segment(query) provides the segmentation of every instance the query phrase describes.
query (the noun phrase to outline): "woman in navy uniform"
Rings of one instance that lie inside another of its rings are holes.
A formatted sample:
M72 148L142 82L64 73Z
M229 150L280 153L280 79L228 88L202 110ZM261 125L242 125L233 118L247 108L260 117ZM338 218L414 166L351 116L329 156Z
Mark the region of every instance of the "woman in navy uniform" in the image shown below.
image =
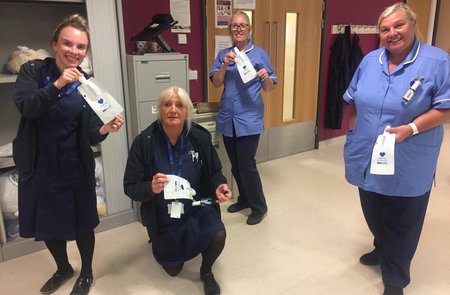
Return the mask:
M23 65L15 83L14 102L21 115L20 123L17 135L13 142L13 155L19 174L18 192L19 196L19 213L20 235L26 238L34 237L36 241L44 241L56 263L58 269L39 291L44 294L49 294L57 290L61 284L73 276L74 271L68 260L66 248L66 240L76 240L82 262L82 268L71 294L88 294L93 279L92 270L92 262L95 240L94 229L99 223L96 202L94 168L94 158L91 146L99 143L105 139L108 133L118 131L123 122L123 117L118 115L110 122L104 125L78 92L79 79L84 73L79 66L87 54L89 45L89 33L86 20L77 14L66 18L55 30L51 44L56 56L45 60L33 60Z
M200 270L200 277L203 282L205 295L220 294L220 288L212 273L212 266L224 248L226 234L224 225L221 220L218 202L228 201L232 195L221 171L221 163L211 141L211 135L207 130L191 121L193 108L192 102L185 90L174 86L162 91L158 101L159 118L137 136L131 146L124 176L124 191L131 199L141 202L141 217L150 237L154 256L157 261L169 275L176 276L182 269L184 262L202 253L202 264ZM181 199L176 201L165 199L164 192L164 185L169 182L169 174L184 178L195 191L194 200ZM177 215L173 213L175 206L182 206ZM193 201L202 205L193 206Z

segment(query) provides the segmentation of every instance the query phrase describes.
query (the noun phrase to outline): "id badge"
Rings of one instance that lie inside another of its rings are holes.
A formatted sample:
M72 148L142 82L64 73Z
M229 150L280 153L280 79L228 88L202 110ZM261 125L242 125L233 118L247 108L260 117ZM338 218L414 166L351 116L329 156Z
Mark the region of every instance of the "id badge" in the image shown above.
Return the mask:
M394 156L395 148L395 133L391 134L385 131L384 133L378 136L372 152L371 164L370 171L371 174L380 175L394 175L395 171L395 160Z
M181 214L184 213L184 204L180 202L176 201L169 204L168 205L168 210L171 218L181 218Z

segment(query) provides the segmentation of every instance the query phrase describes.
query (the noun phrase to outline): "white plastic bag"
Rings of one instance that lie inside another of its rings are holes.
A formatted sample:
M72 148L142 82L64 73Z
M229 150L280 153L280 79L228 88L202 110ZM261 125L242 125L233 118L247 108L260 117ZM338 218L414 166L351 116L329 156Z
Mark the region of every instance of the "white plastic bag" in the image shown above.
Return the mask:
M79 80L82 83L78 86L78 90L81 94L98 116L105 124L112 120L115 116L123 112L123 108L112 96L96 79L92 77L87 80L83 75Z
M21 65L25 63L30 60L39 59L44 59L51 56L48 52L43 49L34 50L25 46L17 46L17 50L13 51L8 61L6 67L14 74L20 73L19 72Z
M395 171L395 161L394 157L395 147L395 134L393 133L391 134L385 131L384 133L378 136L372 152L371 166L370 171L371 174L384 175L394 175ZM390 127L387 125L386 129Z
M196 194L195 190L191 188L189 181L181 177L174 175L165 175L169 178L169 182L164 184L164 200L186 199L193 200L193 196Z
M256 77L256 71L253 66L246 53L244 52L239 51L238 47L234 47L235 55L236 53L235 61L240 75L243 82L244 83L246 83L250 81Z
M89 75L92 75L93 73L93 68L91 60L88 54L83 60L83 61L80 65L80 66L85 73Z

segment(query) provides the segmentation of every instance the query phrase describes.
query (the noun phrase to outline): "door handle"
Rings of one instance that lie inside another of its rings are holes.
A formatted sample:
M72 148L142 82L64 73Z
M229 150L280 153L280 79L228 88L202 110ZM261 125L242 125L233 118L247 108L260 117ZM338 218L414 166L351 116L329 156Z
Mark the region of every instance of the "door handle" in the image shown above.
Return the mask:
M278 62L279 44L279 23L277 22L272 22L276 25L275 36L275 68L274 68L276 72L278 69Z
M267 49L268 55L270 60L271 56L271 52L272 38L272 25L270 21L266 21L265 23L267 28L268 25L268 27L269 37Z

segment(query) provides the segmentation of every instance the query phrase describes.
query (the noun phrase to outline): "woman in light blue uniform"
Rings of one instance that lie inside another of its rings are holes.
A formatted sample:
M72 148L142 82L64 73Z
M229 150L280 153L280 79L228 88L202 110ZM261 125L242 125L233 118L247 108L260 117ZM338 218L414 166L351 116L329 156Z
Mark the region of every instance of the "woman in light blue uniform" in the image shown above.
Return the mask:
M355 108L355 117L351 118L353 129L348 131L344 151L346 178L349 183L358 186L363 213L374 238L374 250L360 257L360 262L365 265L380 265L385 289L384 294L403 294L403 290L410 282L410 264L416 250L424 220L431 188L434 178L440 149L443 138L443 123L450 121L450 63L448 54L439 49L420 42L416 25L416 15L406 4L398 3L389 7L380 15L378 23L382 47L368 54L358 68L344 96L344 100ZM395 134L394 175L371 174L371 161L373 149L378 136L384 132Z
M217 129L223 136L224 143L232 168L232 173L237 183L240 194L236 203L227 208L228 212L233 213L238 212L246 208L251 208L252 212L247 220L247 224L252 225L260 223L268 210L259 174L256 165L255 157L260 135L264 129L264 106L261 94L261 88L265 91L272 91L277 80L276 76L272 68L267 54L263 49L253 45L249 39L249 35L251 30L249 18L243 11L237 11L232 16L229 29L233 42L233 47L225 49L219 52L209 74L214 87L224 86L217 118ZM256 77L246 83L242 82L235 60L236 55L233 50L234 46L245 53L248 57L256 71Z

